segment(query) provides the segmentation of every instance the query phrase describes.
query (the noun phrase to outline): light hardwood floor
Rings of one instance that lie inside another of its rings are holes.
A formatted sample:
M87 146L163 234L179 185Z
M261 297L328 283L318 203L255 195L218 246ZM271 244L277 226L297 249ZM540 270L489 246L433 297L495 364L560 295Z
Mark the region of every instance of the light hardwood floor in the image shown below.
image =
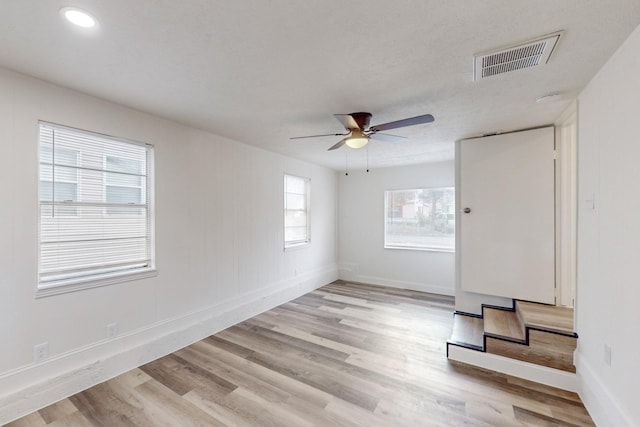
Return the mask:
M576 394L447 361L444 348L452 326L453 298L367 285L335 282L178 351L13 422L10 426L300 426L581 426L594 425Z

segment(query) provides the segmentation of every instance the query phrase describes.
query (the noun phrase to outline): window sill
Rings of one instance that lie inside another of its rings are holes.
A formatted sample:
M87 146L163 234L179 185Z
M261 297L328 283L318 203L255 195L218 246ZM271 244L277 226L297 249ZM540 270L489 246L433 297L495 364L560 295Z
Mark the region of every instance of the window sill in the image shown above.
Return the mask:
M309 246L310 246L310 241L306 241L308 242L304 242L290 245L284 247L284 251L286 252L289 251L293 251L303 249Z
M157 276L157 270L150 268L139 271L131 272L112 273L101 275L91 278L86 277L54 282L49 283L45 285L39 284L35 294L35 298L40 298L94 288Z
M417 251L436 252L455 253L455 249L449 248L426 247L406 246L401 246L385 245L383 249L395 249Z

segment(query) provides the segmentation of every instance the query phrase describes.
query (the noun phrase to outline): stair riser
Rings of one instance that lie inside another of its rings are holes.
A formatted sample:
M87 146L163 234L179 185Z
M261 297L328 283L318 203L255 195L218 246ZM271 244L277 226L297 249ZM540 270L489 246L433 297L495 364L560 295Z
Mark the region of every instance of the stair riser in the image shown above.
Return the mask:
M492 308L485 308L483 312L484 318L484 329L485 335L506 339L512 341L521 342L525 342L525 330L523 326L520 322L515 312L508 310L500 310Z
M519 360L565 371L575 373L575 367L573 364L573 354L576 347L576 338L545 332L534 330L529 330L529 346L501 340L489 337L486 337L486 350L487 352Z

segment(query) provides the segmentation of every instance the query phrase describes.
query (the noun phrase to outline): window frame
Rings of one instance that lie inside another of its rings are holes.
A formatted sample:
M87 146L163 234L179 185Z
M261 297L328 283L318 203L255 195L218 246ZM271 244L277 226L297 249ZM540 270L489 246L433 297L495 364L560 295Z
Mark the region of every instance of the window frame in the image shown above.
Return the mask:
M455 202L455 186L439 186L437 187L400 188L399 189L385 190L383 195L384 199L383 206L383 249L400 250L427 251L455 253L455 239L455 221L451 239L451 246L426 245L408 244L404 245L394 244L388 241L388 214L389 210L388 201L388 194L392 193L423 191L452 190L450 198L452 208L445 211L436 213L438 216L442 214L447 215L454 214L454 222L456 213ZM431 227L433 227L433 219L430 219Z
M283 182L284 187L283 190L283 236L284 250L289 250L308 246L311 242L311 197L310 195L311 179L307 177L304 177L287 173L284 173ZM287 225L287 213L291 211L303 211L306 215L306 234L305 239L299 240L286 240L287 228L292 227ZM287 191L287 177L302 180L304 181L304 190L305 208L301 210L299 209L287 209L287 194L294 194L299 195L302 193L294 193Z
M40 187L38 190L38 204L39 208L38 219L37 266L35 297L38 298L114 284L156 276L157 272L155 262L155 220L154 197L154 149L153 145L113 136L43 121L38 121L38 184L43 180L41 174L41 155L43 144L47 145L42 134L45 129L62 130L76 137L95 138L114 142L114 146L124 143L144 148L144 162L140 166L145 168L146 175L143 175L141 190L146 191L146 203L135 206L141 207L146 211L144 239L146 243L145 261L136 263L136 259L125 260L119 264L129 267L110 267L108 263L87 269L86 273L82 274L81 269L62 269L58 279L53 269L54 278L47 280L46 274L52 275L52 270L43 269L42 264L43 227L44 223L43 206L50 204L53 209L68 202L56 203L54 195L50 201L41 199ZM83 163L83 156L86 152L79 148L77 158L77 188L76 201L69 203L81 211L85 201L81 200L83 178L80 172L87 169L87 165ZM110 205L106 200L106 178L102 172L102 202L89 202L94 208L104 204L102 218L106 218L105 212ZM114 148L104 148L102 152L104 171L109 150ZM75 217L80 218L82 214L78 213ZM96 148L92 145L88 152ZM74 216L64 216L72 220ZM110 157L123 157L116 154ZM71 149L67 147L60 147L64 149ZM93 169L95 173L100 169Z

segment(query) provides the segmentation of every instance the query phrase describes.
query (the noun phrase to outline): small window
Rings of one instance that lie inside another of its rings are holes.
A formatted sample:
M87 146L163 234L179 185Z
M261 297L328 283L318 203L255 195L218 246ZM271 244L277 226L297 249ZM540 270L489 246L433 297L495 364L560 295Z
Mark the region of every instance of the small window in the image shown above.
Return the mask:
M41 122L39 138L39 196L40 202L38 295L47 295L124 281L154 274L151 192L152 146L48 123Z
M306 244L310 242L310 224L309 205L310 179L289 175L284 175L284 240L285 248Z
M385 237L384 248L453 251L455 251L455 194L453 186L442 188L429 188L385 191Z

